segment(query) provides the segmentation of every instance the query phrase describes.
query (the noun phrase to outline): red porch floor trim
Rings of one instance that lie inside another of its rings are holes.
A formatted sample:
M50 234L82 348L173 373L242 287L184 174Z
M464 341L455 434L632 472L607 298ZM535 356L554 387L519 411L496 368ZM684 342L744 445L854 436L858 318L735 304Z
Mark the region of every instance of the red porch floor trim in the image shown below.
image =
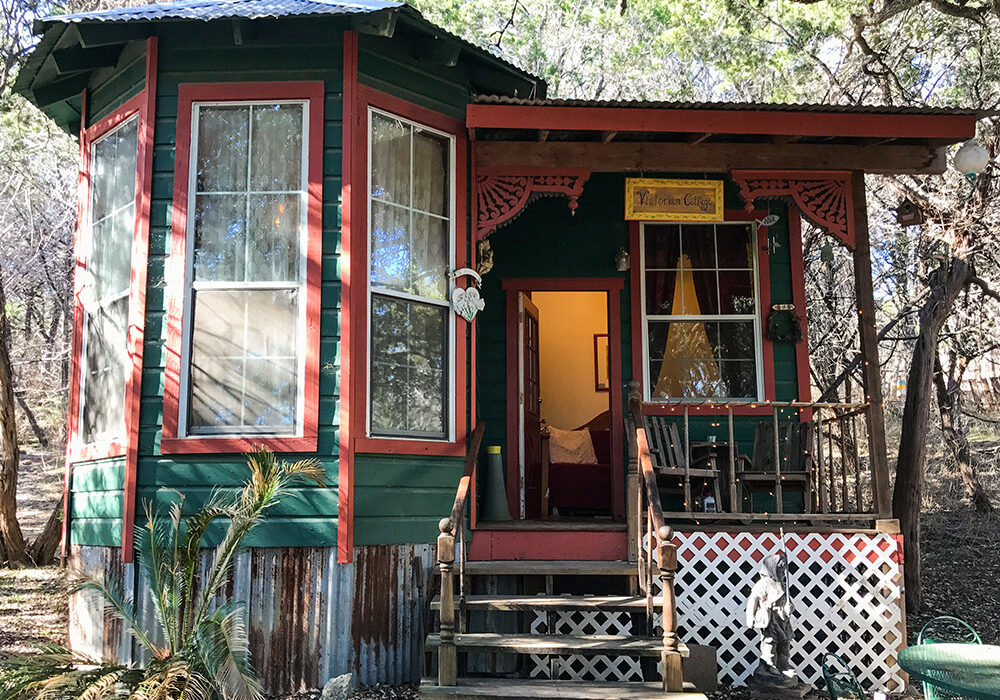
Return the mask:
M469 560L484 561L502 560L569 561L579 560L598 561L608 561L623 560L627 558L627 532L623 530L597 531L561 530L544 531L530 530L499 530L477 529L472 538L468 554Z

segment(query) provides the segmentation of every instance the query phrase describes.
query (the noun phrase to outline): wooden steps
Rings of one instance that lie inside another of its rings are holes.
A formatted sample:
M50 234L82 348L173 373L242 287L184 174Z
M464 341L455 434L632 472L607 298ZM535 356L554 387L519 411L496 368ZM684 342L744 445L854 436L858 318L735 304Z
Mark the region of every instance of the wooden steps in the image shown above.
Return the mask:
M637 566L633 563L622 561L591 561L587 560L571 561L502 560L493 561L467 561L465 565L465 575L554 575L577 576L637 576Z
M455 645L459 651L496 653L602 655L627 655L635 657L659 657L663 648L662 638L652 637L605 635L536 635L481 633L454 634ZM429 634L426 641L426 648L437 649L440 645L440 635Z
M581 596L559 595L550 596L540 595L467 595L464 600L466 609L471 610L521 611L540 610L585 610L646 611L646 598L642 596L613 596L591 595ZM440 610L440 597L435 597L431 602L431 610ZM656 596L653 600L654 609L658 609L662 604L662 598ZM456 609L460 602L456 599Z
M425 678L420 685L420 695L427 697L454 700L482 700L487 697L496 700L529 700L535 698L569 700L707 700L705 695L695 692L693 686L685 683L685 693L665 693L657 683L566 681L547 681L515 679L459 678L456 686L438 686L435 679Z

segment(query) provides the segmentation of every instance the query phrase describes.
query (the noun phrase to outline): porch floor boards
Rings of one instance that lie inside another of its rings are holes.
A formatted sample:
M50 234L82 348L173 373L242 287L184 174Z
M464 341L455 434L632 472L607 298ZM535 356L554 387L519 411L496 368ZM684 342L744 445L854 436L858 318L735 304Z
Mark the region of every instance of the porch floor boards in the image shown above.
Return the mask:
M612 596L590 595L581 596L561 595L546 596L538 595L466 595L464 601L465 607L470 610L524 611L537 610L646 610L647 598L643 596ZM431 610L440 610L440 597L435 597L431 603ZM658 610L662 603L662 597L653 597L653 608ZM456 597L455 606L459 607L459 601Z
M467 561L465 565L465 575L492 575L496 576L507 575L565 575L598 576L637 576L637 564L624 561L580 560L484 560L482 561Z
M496 653L601 655L626 655L634 657L660 657L663 647L663 637L650 637L607 635L539 635L480 633L460 633L454 635L454 645L461 651ZM435 649L440 646L440 635L431 633L426 640L426 648ZM685 655L686 649L682 645L681 656Z
M568 700L691 700L707 700L705 695L695 692L693 686L685 683L685 693L665 693L658 683L566 681L546 681L517 679L459 678L457 686L438 686L435 679L426 678L421 682L420 690L421 696L445 698L452 700L482 700L489 697L498 700L526 700L537 698Z

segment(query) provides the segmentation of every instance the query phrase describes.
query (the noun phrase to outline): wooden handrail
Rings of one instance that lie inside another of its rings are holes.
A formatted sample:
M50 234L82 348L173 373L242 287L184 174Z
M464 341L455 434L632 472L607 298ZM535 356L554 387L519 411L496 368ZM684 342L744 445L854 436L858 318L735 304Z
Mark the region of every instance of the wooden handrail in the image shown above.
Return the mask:
M440 526L441 532L447 532L453 535L457 533L464 517L465 508L476 466L478 454L485 430L485 423L481 421L476 426L469 444L464 471L459 482L452 510L449 517L441 521Z
M669 525L665 524L660 497L647 440L645 428L637 428L636 435L638 447L640 471L643 477L645 501L652 523L653 531L660 542L668 542L673 540L673 532Z

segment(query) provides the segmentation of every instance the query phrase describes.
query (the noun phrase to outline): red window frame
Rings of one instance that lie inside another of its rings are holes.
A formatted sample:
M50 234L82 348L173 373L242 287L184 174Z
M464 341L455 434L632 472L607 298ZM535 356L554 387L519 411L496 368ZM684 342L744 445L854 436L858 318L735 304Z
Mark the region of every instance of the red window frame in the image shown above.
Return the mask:
M163 425L160 449L162 454L205 453L241 453L263 446L277 452L316 452L318 436L319 374L321 299L323 132L324 85L322 81L285 82L181 83L178 93L171 250L166 277L168 292L168 306ZM262 101L269 100L308 100L308 190L306 264L306 323L303 421L300 434L291 436L247 435L204 436L184 436L178 434L181 381L182 354L183 312L187 283L187 213L189 172L191 149L192 109L195 102Z
M763 365L763 401L770 401L775 399L774 346L765 333L767 310L771 307L769 253L767 242L768 228L758 223L756 233L758 252L758 268L757 273L760 302L761 361ZM642 305L643 301L640 294L642 269L638 259L640 228L640 222L633 220L630 224L630 245L633 255L630 274L633 357L633 378L641 382L644 375ZM727 223L753 223L765 217L770 212L763 210L752 211L725 209L723 221ZM649 415L670 415L678 412L680 404L644 402L642 406L643 413ZM739 405L732 408L734 415L769 415L773 411L765 406ZM727 408L723 405L705 405L694 403L689 408L697 414L726 414ZM804 301L804 291L797 293L804 283L801 277L794 281L796 304L800 296ZM807 345L804 340L796 349L799 364L803 353L808 363ZM793 241L793 256L797 230L793 228L789 231Z
M69 404L67 459L69 463L125 456L129 448L130 435L137 426L137 408L141 378L146 272L148 256L149 209L152 131L146 88L87 129L81 129L80 148L81 166L78 193L78 223L74 239L73 339L72 344ZM91 189L90 182L91 153L93 144L114 129L133 117L137 118L137 148L135 192L135 220L132 239L130 284L127 315L127 352L129 364L126 380L121 434L113 439L86 444L81 442L80 411L82 407L83 336L85 313L83 301L88 260L82 248L85 239L90 237L89 222Z
M465 123L410 102L358 84L351 117L352 175L355 179L351 207L351 258L356 261L353 277L358 283L351 300L350 331L353 362L351 376L347 378L352 388L350 418L354 453L454 456L466 456L466 439L467 341L470 324L455 314L455 351L450 384L450 400L454 402L454 424L453 439L394 438L368 435L368 319L370 312L368 304L368 138L368 114L371 107L448 134L455 139L455 257L452 264L455 269L466 265L467 251L466 201L467 197L467 143Z

